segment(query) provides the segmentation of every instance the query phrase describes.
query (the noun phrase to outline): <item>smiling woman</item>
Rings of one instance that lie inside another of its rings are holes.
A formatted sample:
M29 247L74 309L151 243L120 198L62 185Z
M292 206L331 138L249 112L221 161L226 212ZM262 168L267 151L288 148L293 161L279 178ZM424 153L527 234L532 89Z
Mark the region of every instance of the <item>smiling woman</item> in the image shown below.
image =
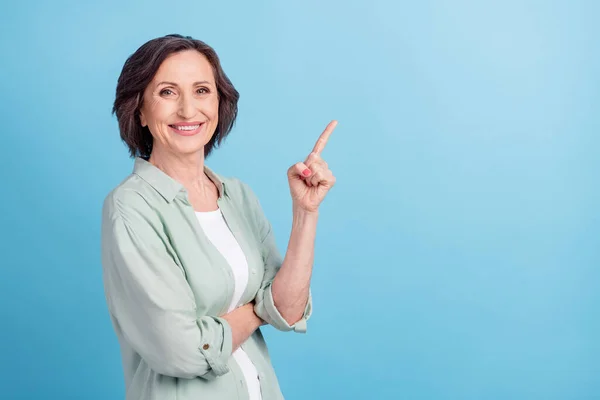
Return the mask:
M278 252L271 226L251 189L238 179L222 177L205 166L205 159L230 132L237 114L238 93L223 71L214 49L200 41L179 35L170 35L149 41L128 58L119 77L113 111L117 115L121 136L135 160L133 172L108 194L104 202L102 226L102 258L105 293L112 322L121 346L127 399L283 399L260 328L267 323L282 331L304 332L312 310L310 287L319 206L336 181L321 154L337 122L330 123L305 161L292 165L287 172L293 207L293 224L285 259Z
M169 151L184 155L196 152L200 146L205 146L209 141L218 124L219 97L211 65L203 54L195 50L187 50L171 55L165 59L144 92L140 115L141 126L146 127L152 132L154 145L151 160L162 157L160 153ZM179 136L194 137L193 139L180 140Z
M218 146L227 135L233 126L237 115L237 105L239 94L222 69L218 56L212 48L201 41L176 35L169 35L162 38L151 40L139 48L126 62L118 81L113 111L118 118L121 137L128 146L132 157L140 156L147 159L152 152L153 144L152 132L146 121L142 122L142 109L146 106L162 106L164 112L173 112L174 107L193 107L188 96L193 93L193 97L217 102L215 111L219 114L212 120L215 125L212 136L204 148L205 156L209 155L214 147ZM183 115L174 118L179 119L185 118L186 109L182 109ZM158 99L172 100L158 105ZM167 104L171 104L171 108L167 109Z

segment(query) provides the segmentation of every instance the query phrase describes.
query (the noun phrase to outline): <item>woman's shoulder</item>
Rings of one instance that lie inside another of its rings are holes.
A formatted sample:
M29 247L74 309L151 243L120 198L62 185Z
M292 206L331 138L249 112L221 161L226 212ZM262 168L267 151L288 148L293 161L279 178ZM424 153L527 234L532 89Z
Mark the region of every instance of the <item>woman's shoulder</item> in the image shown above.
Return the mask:
M112 219L133 212L137 213L147 211L154 209L151 204L157 200L157 196L148 186L144 180L137 175L132 173L125 178L108 193L104 199L103 203L102 212L104 217Z

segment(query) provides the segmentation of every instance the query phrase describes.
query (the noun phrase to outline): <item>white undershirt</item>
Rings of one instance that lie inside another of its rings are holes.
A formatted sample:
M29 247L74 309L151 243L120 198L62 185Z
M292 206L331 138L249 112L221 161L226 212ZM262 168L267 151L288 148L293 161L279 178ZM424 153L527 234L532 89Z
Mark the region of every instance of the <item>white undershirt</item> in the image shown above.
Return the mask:
M213 245L217 248L227 261L231 267L234 278L234 293L228 311L230 312L242 305L240 301L248 283L248 266L246 258L240 246L227 225L219 208L217 211L201 212L196 212L197 217L203 230ZM258 373L254 365L246 353L239 347L232 355L242 370L247 386L250 400L261 400L261 394Z

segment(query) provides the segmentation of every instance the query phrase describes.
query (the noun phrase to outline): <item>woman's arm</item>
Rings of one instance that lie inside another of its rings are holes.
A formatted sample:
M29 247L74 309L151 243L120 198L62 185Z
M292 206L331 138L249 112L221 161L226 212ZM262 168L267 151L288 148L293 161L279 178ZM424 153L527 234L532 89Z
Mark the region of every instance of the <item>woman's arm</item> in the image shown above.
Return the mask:
M257 295L257 314L269 323L282 330L293 329L300 332L306 332L306 321L312 312L312 308L309 290L314 257L314 247L319 211L319 206L335 183L336 179L326 163L320 155L326 144L329 137L337 125L337 121L332 121L321 135L307 159L289 168L287 173L293 204L293 214L292 229L285 257L282 262L276 247L273 233L270 225L257 204L261 231L261 240L265 262L265 277L266 283Z
M304 313L308 299L314 256L314 248L318 216L318 211L310 212L294 206L292 228L290 237L284 260L274 279L272 286L272 293L274 302L282 317L291 325L301 319Z
M254 307L254 302L251 302L234 310L229 313L222 316L230 325L232 332L232 352L234 351L252 335L257 328L264 324L264 321L255 314Z

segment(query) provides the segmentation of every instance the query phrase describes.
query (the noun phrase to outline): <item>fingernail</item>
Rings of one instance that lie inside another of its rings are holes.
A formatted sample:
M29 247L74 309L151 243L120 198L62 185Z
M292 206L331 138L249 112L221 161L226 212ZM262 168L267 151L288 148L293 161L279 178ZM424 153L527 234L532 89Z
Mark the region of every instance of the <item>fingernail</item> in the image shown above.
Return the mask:
M308 176L311 174L310 168L309 170L308 168L306 169L302 172L303 175L307 177Z

